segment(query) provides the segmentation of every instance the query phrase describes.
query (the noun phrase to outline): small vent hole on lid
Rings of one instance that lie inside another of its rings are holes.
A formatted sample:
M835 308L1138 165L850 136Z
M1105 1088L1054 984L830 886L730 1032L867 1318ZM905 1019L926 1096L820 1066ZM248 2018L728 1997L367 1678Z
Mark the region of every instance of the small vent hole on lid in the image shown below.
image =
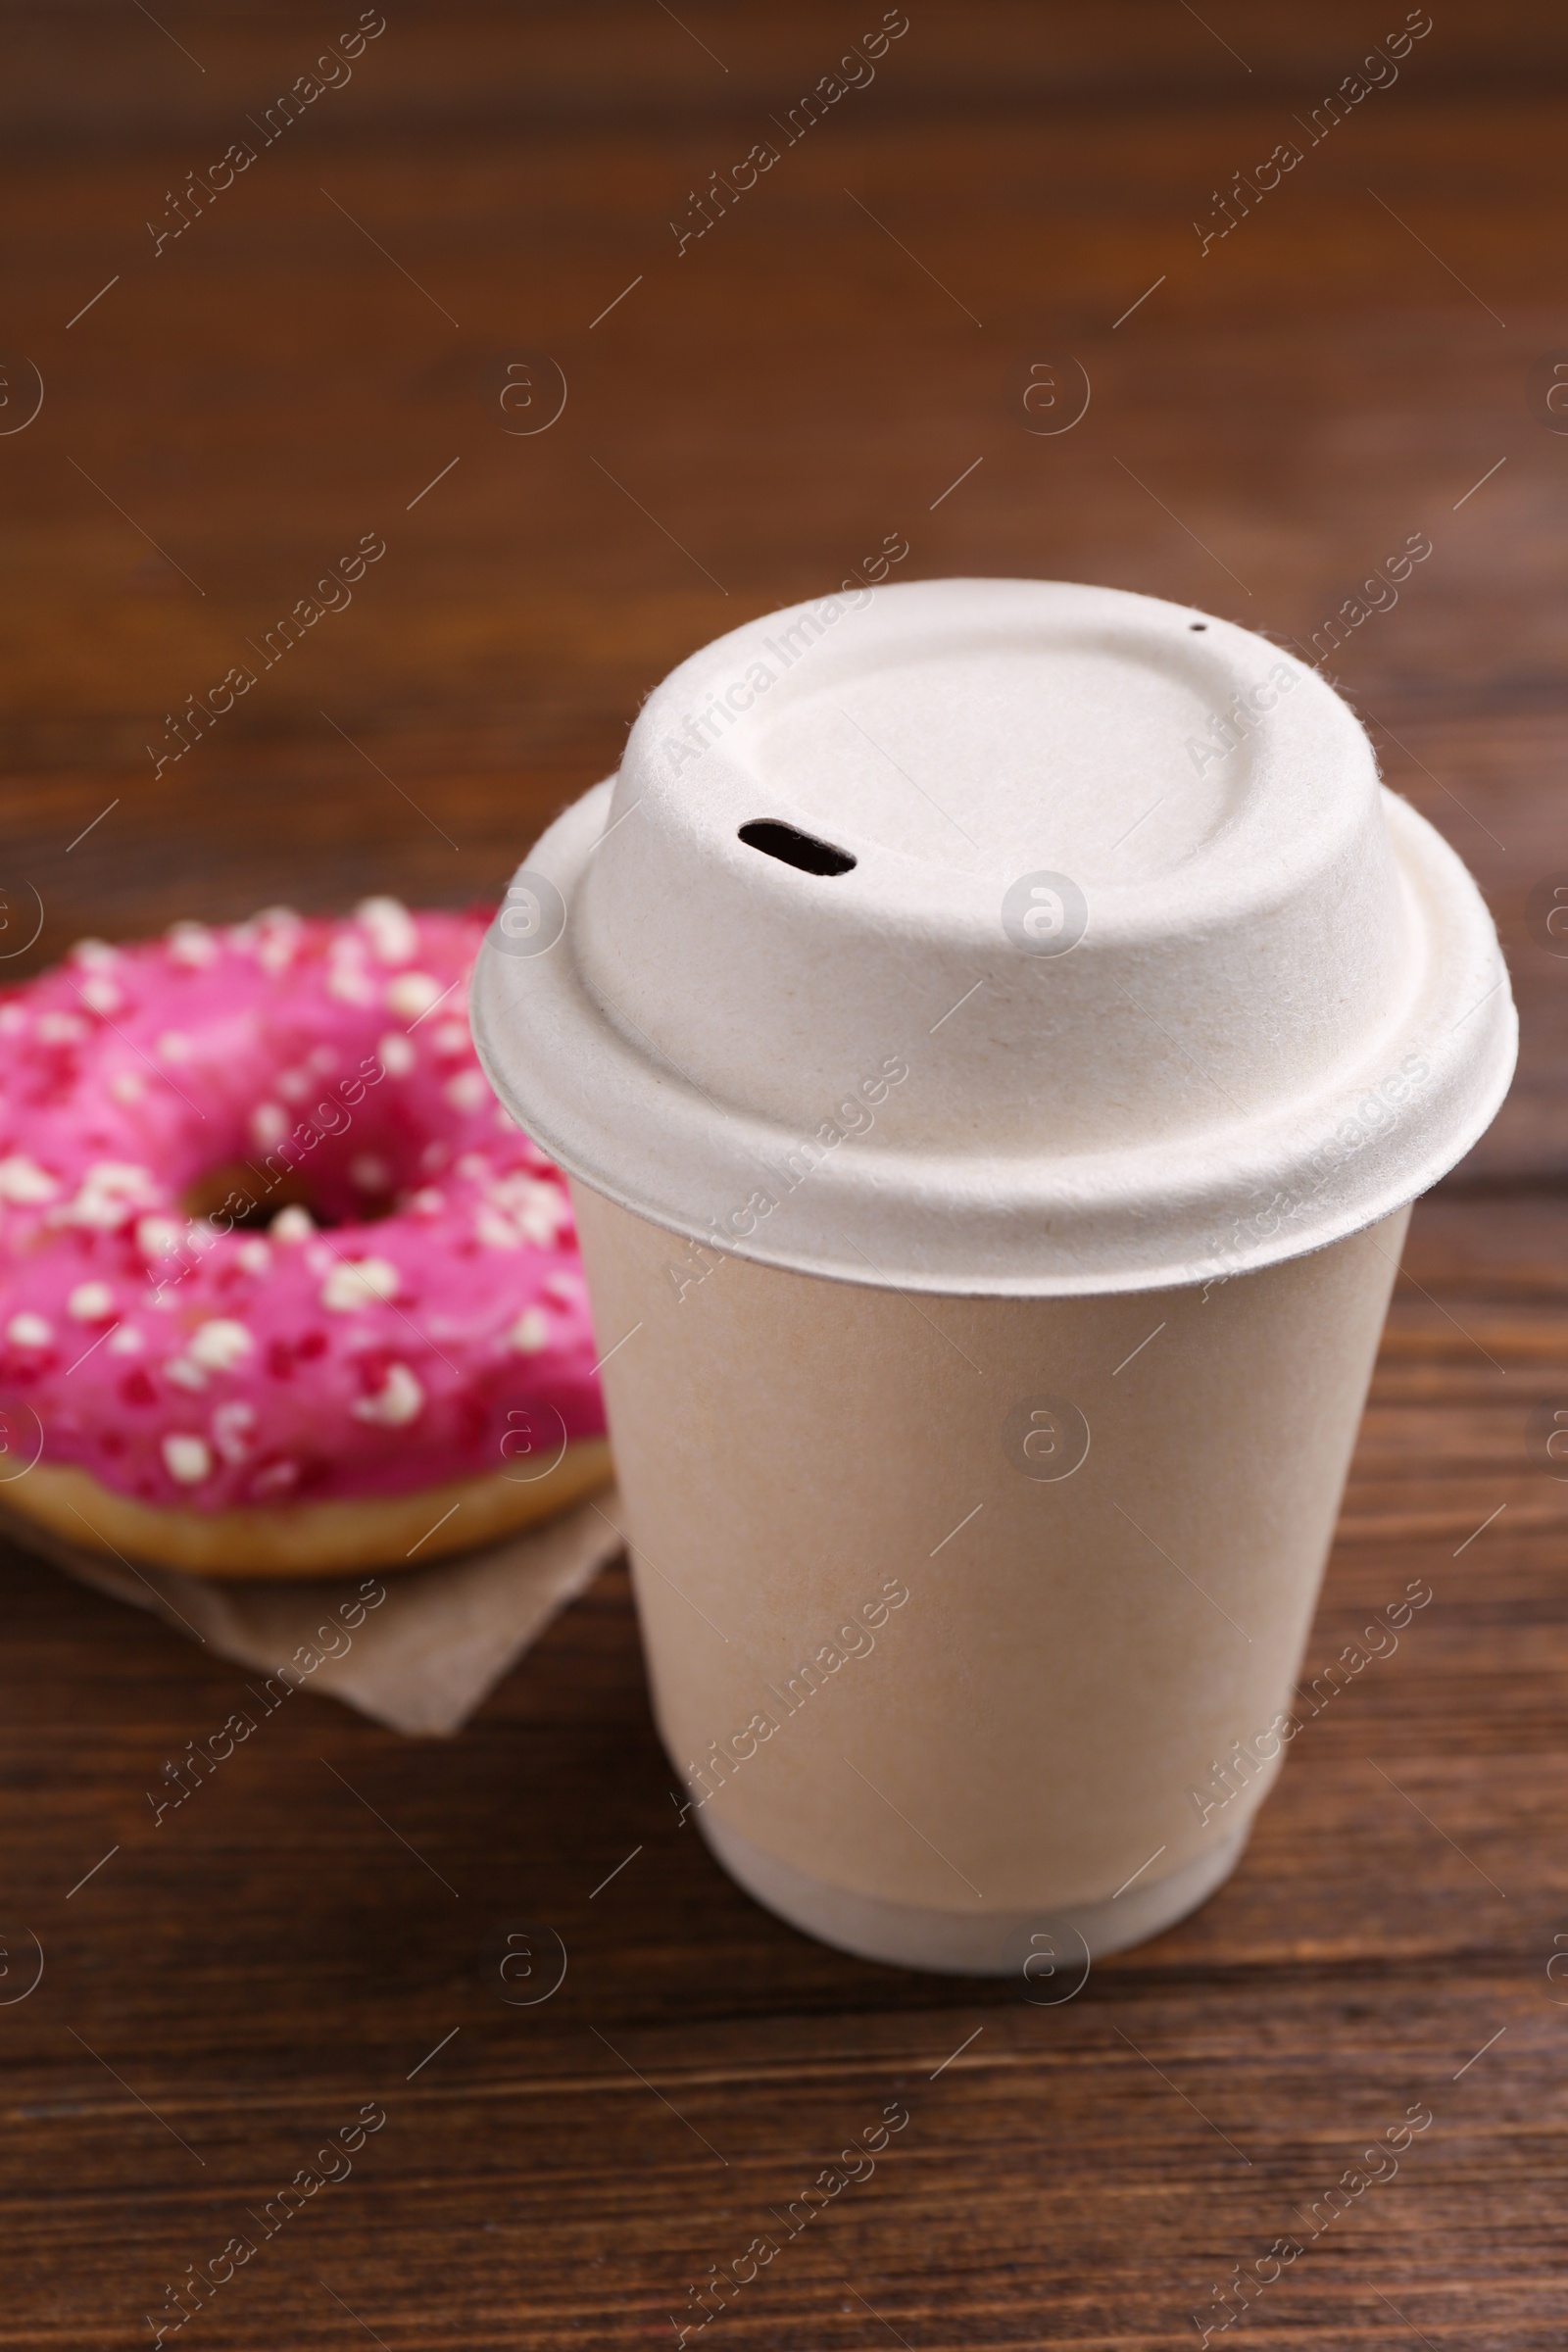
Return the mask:
M1189 624L1191 631L1205 631L1207 626L1206 622L1200 621L1196 621Z
M852 870L858 862L854 855L777 819L751 820L739 829L739 838L749 846L805 873L834 877Z

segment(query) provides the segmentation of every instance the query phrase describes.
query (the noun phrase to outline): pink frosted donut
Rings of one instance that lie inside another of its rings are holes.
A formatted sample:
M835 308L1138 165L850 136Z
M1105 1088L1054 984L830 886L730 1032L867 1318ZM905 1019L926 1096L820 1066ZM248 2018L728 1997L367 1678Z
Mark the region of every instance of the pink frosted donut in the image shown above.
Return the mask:
M227 930L180 922L162 941L122 949L87 940L39 979L0 995L0 1500L77 1544L213 1575L308 1575L434 1559L557 1510L609 1474L593 1339L564 1179L494 1101L468 1039L466 984L487 919L481 911L417 913L378 897L345 920L306 919L279 907Z

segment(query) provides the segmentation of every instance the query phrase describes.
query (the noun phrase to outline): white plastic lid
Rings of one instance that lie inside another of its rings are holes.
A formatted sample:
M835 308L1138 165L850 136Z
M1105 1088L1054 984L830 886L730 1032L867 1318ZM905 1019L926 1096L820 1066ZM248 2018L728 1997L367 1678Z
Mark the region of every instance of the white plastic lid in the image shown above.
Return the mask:
M547 831L510 890L474 973L473 1033L497 1093L529 1134L585 1184L674 1233L764 1262L864 1283L974 1295L1061 1295L1190 1283L1297 1255L1379 1219L1434 1183L1486 1129L1508 1087L1517 1020L1492 921L1461 861L1410 807L1380 788L1371 745L1349 709L1311 669L1257 635L1183 607L1106 588L1016 580L905 583L801 605L732 631L676 668L643 707L617 778L591 791Z

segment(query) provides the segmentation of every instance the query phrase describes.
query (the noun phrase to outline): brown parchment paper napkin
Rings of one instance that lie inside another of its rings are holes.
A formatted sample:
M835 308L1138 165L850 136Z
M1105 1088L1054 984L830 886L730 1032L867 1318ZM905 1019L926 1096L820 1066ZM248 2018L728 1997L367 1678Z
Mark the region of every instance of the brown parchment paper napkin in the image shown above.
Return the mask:
M312 1581L215 1581L90 1553L0 1505L0 1533L104 1593L150 1611L227 1658L270 1676L285 1668L298 1687L334 1697L401 1734L451 1737L550 1623L621 1546L615 1490L609 1487L592 1500L507 1542L431 1567Z

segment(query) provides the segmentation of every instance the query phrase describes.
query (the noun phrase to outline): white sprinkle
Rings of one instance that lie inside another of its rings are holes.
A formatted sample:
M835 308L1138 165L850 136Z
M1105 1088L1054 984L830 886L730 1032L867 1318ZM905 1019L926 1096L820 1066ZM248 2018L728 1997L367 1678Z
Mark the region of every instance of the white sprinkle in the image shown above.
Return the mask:
M122 1324L107 1342L108 1351L113 1354L126 1355L140 1352L145 1344L142 1334L133 1324Z
M356 918L370 936L373 949L379 960L390 965L406 963L416 951L418 940L416 925L406 907L395 897L379 896L367 899L356 909Z
M78 993L91 1009L106 1018L120 1008L123 1001L122 992L113 981L101 974L95 973L82 983Z
M342 1312L352 1311L396 1297L401 1281L400 1269L388 1260L372 1257L360 1260L337 1260L320 1292L320 1304L329 1311Z
M235 1251L236 1261L244 1271L258 1277L263 1276L269 1271L271 1261L271 1251L268 1242L262 1236L249 1236L240 1243Z
M300 1465L294 1461L285 1459L268 1465L257 1473L251 1483L251 1492L258 1500L266 1500L289 1491L297 1483L300 1473Z
M162 1449L164 1461L171 1478L181 1485L192 1485L202 1482L212 1473L212 1456L209 1446L201 1437L189 1434L170 1434L163 1439Z
M538 1247L548 1247L570 1217L569 1205L558 1184L520 1174L502 1179L493 1189L494 1197L514 1220L523 1237Z
M120 1102L128 1104L141 1099L145 1091L145 1082L138 1071L124 1069L115 1073L109 1080L109 1093Z
M13 1003L0 1007L0 1033L8 1035L19 1034L26 1029L28 1017L25 1008L21 1004Z
M78 1014L68 1010L43 1012L38 1018L36 1034L45 1043L73 1043L89 1034L87 1025Z
M144 1206L159 1197L160 1187L151 1169L141 1163L109 1161L90 1163L83 1176L83 1189L118 1195L129 1200L139 1200Z
M307 1069L290 1069L276 1073L272 1081L277 1092L287 1102L297 1104L312 1091L313 1082L312 1073Z
M336 1070L339 1062L339 1055L331 1046L322 1045L314 1049L306 1058L308 1066L318 1075L325 1076Z
M485 1178L489 1175L492 1163L484 1153L476 1152L466 1152L455 1162L455 1174L466 1180L476 1180Z
M423 1217L433 1217L440 1214L445 1208L445 1196L436 1188L424 1187L413 1194L406 1202L408 1210Z
M30 1204L54 1199L59 1189L57 1181L28 1157L18 1153L0 1159L0 1200L19 1204Z
M194 1393L204 1391L208 1385L207 1374L187 1356L177 1355L165 1362L164 1370L167 1378L187 1391Z
M210 928L192 921L182 921L173 924L167 935L168 951L172 960L192 968L205 968L216 959L220 948Z
M415 1066L416 1056L415 1048L407 1037L397 1033L390 1033L379 1042L377 1054L385 1075L395 1078L406 1076Z
M524 1354L539 1352L550 1344L550 1327L547 1317L538 1306L526 1309L512 1329L509 1342L514 1349Z
M71 959L89 969L104 969L113 965L118 959L118 951L110 944L96 938L89 937L77 942L70 952Z
M544 1293L565 1306L574 1307L581 1303L584 1296L583 1285L578 1278L558 1270L546 1278L542 1286Z
M390 1010L407 1021L414 1021L439 1001L444 993L441 984L427 973L416 972L401 973L386 986L385 1000Z
M235 1319L216 1318L203 1323L194 1333L187 1344L189 1354L197 1363L208 1369L221 1372L230 1370L254 1350L255 1342L247 1328Z
M291 908L277 907L266 911L256 919L262 931L256 951L258 962L270 974L281 973L294 958L302 926L299 917Z
M190 1057L192 1051L191 1041L186 1034L175 1031L169 1031L158 1037L157 1050L164 1058L173 1061L183 1061Z
M490 1091L483 1075L478 1069L469 1069L459 1073L447 1082L443 1090L446 1100L456 1108L464 1112L477 1111L490 1097Z
M375 1154L367 1153L357 1156L350 1164L350 1176L357 1188L369 1194L383 1194L391 1189L391 1172L386 1161Z
M218 1406L213 1413L211 1423L214 1441L222 1459L232 1465L243 1461L251 1449L251 1436L256 1420L255 1408L245 1400L233 1399Z
M388 1365L384 1387L374 1396L356 1400L352 1408L354 1415L361 1420L392 1427L404 1426L417 1416L424 1402L424 1393L420 1384L410 1368L398 1361Z
M426 1173L436 1173L445 1166L450 1157L450 1150L446 1143L436 1137L422 1149L419 1158L419 1168Z
M474 1229L477 1238L484 1246L495 1249L515 1250L521 1247L521 1238L515 1227L494 1207L482 1206L476 1216Z
M149 1215L139 1219L135 1229L135 1240L143 1254L150 1258L172 1253L180 1244L182 1230L179 1224L167 1216Z
M517 1123L504 1104L498 1102L496 1106L496 1125L504 1131L520 1131L517 1127Z
M275 1242L285 1245L307 1241L317 1230L314 1219L306 1207L298 1203L285 1206L270 1221L269 1232Z
M113 1231L122 1224L132 1212L137 1203L117 1193L100 1191L85 1184L76 1200L56 1214L51 1221L64 1221L106 1232Z
M329 970L326 983L328 993L338 1000L356 1005L365 1005L374 1002L377 988L363 965L345 958L334 960Z
M90 1163L85 1173L84 1184L94 1189L121 1193L128 1198L157 1193L158 1188L151 1170L142 1163L108 1161Z
M159 1198L159 1188L150 1170L133 1163L101 1162L87 1168L79 1193L64 1213L68 1221L110 1232L122 1224L134 1209L145 1206Z
M432 1034L436 1052L445 1054L467 1053L471 1042L466 1022L459 1019L448 1019L437 1024Z
M68 1311L74 1318L85 1321L108 1320L115 1312L115 1295L106 1283L89 1281L73 1289L67 1300Z
M251 1118L251 1132L258 1145L265 1151L278 1144L288 1132L290 1124L288 1116L279 1104L268 1101L256 1106Z
M53 1336L52 1327L45 1318L35 1313L24 1311L13 1316L7 1327L7 1338L16 1346L23 1348L40 1348L48 1345Z

